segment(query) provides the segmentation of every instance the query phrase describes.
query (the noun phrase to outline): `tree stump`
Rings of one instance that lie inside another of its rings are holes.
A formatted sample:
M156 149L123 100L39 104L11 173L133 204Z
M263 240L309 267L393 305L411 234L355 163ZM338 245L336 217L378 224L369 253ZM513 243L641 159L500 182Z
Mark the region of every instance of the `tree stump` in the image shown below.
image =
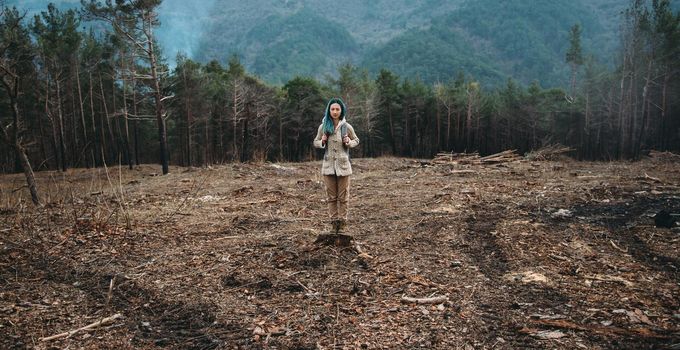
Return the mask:
M331 233L320 233L314 243L321 245L330 245L338 247L352 247L353 238L351 235Z

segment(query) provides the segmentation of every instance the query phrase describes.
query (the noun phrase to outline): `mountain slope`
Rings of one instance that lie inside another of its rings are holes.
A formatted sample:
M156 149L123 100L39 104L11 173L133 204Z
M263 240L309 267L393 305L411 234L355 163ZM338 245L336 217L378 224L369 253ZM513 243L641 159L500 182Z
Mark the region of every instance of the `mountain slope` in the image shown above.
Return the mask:
M604 63L613 63L619 40L618 31L621 11L628 5L628 1L614 0L533 1L513 0L346 0L341 5L331 0L208 0L192 3L181 0L164 0L159 9L161 25L156 32L166 57L172 61L178 50L203 63L215 59L225 64L233 54L238 55L247 69L271 83L282 83L299 74L319 78L336 73L339 64L349 62L376 72L381 68L388 68L403 77L419 77L427 82L448 80L461 71L487 84L496 85L511 77L523 83L539 80L543 86L564 86L568 80L568 68L564 61L569 28L576 23L581 24L584 55L592 54ZM38 0L8 0L7 4L25 8L30 15L46 8L46 2ZM71 8L79 4L79 0L59 0L57 6ZM678 9L680 1L673 1L674 7Z
M336 66L343 60L355 56L359 47L350 34L341 26L318 16L309 10L304 9L288 17L272 16L245 35L244 39L240 44L239 51L247 55L251 53L253 58L251 68L254 73L269 81L276 83L283 83L292 77L289 72L305 76L317 76L322 73L331 74ZM249 45L244 43L258 43Z
M599 24L597 18L578 1L570 2L530 2L519 0L506 0L498 2L470 2L459 10L434 20L430 29L406 33L368 54L362 63L375 72L384 66L404 76L420 75L427 82L453 76L452 72L462 71L488 84L500 83L509 76L525 83L537 79L548 85L563 85L568 74L564 58L568 43L568 30L575 23L581 24L584 33L603 33L603 28ZM587 52L590 45L584 45Z

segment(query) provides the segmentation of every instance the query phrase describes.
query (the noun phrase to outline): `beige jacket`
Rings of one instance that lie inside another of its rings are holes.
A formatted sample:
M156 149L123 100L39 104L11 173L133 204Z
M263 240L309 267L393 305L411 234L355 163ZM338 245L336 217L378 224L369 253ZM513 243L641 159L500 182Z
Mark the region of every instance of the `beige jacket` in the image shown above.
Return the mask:
M321 170L322 175L327 175L348 176L352 174L352 170L349 158L349 148L355 148L359 143L359 139L355 133L353 127L348 123L343 120L341 120L335 129L334 133L329 136L326 145L322 144L323 128L323 124L319 126L314 142L314 147L319 148L326 148ZM347 133L350 139L349 144L345 146L342 141L342 136L340 131L343 124L347 126Z

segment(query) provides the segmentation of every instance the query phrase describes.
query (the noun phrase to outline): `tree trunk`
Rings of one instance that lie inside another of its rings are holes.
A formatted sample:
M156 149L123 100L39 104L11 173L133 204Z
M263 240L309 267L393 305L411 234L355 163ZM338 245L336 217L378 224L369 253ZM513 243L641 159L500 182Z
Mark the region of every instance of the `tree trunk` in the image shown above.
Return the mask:
M629 86L628 95L628 100L631 104L629 110L629 119L627 133L627 137L626 144L628 145L628 149L626 153L627 156L634 156L635 154L634 150L635 148L634 138L635 134L634 132L637 126L637 110L638 106L637 99L637 93L634 93L637 91L636 76L635 70L633 70L631 77L631 82Z
M279 113L279 133L278 137L279 151L279 161L283 161L284 160L283 149L283 117L281 113Z
M61 155L59 151L58 144L58 131L57 123L50 109L50 82L48 77L45 87L46 87L45 92L46 93L44 109L45 109L45 113L50 123L51 131L50 145L54 156L55 162L55 168L60 170L61 166Z
M20 119L20 113L17 99L19 95L19 79L17 76L9 77L9 83L8 78L3 77L2 82L6 89L7 94L10 100L13 116L12 136L8 135L4 125L0 125L1 133L7 144L13 148L24 172L32 201L36 206L41 204L35 179L32 167L29 160L25 149L21 144L19 137Z
M32 202L36 205L40 205L41 203L35 179L33 170L25 150L20 144L15 144L15 151L17 154L23 169L23 170L31 196Z
M650 59L648 63L647 72L645 79L645 86L643 87L642 104L642 112L640 129L635 141L634 154L635 158L639 157L643 139L645 135L648 120L650 111L650 103L649 94L651 89L650 85L652 65L652 60Z
M439 103L437 103L436 106L436 146L437 150L435 151L441 151L441 120L440 122L441 116L441 107Z
M624 151L626 146L625 141L625 127L624 108L625 100L624 102L625 92L625 81L626 71L625 58L624 61L624 66L621 73L622 75L620 82L620 96L619 100L618 123L618 137L617 158L620 159L624 157Z
M392 149L392 153L393 155L397 155L397 148L395 131L394 126L394 121L393 112L391 107L388 101L388 112L387 110L388 116L389 128L391 145Z
M660 119L661 133L660 137L661 141L661 150L666 150L669 144L667 137L667 122L666 118L667 100L667 88L672 74L666 73L663 84L662 88L661 105L661 114Z
M55 79L57 90L57 115L58 133L59 139L58 139L61 156L61 168L64 173L67 169L67 162L65 141L64 130L64 125L62 108L61 93L60 83L58 78Z
M451 139L450 141L451 135L451 117L452 115L450 106L447 106L447 128L446 141L446 145L447 151L451 151Z
M160 85L157 70L157 59L154 51L153 38L151 30L151 15L147 13L146 24L148 52L151 66L151 74L153 82L156 120L157 121L159 142L160 146L160 159L162 167L162 172L164 176L169 173L169 167L167 141L167 135L162 102Z
M408 152L410 152L406 155L411 156L410 151L410 144L409 140L410 134L408 119L409 119L408 102L405 102L403 107L404 123L404 133L402 143L402 148Z
M94 105L94 93L92 76L92 72L89 72L89 85L90 107L90 111L92 132L92 136L91 153L93 161L95 167L99 164L103 164L103 156L104 152L102 147L102 143L97 134L95 114Z
M590 91L586 90L585 103L585 124L584 128L586 137L586 144L585 146L586 150L585 154L588 159L592 158L592 142L590 134L590 123L591 125L590 116Z
M123 155L122 151L121 142L121 132L119 116L120 115L117 111L117 105L116 94L117 90L116 79L115 70L111 77L112 97L112 114L106 119L109 124L109 131L111 139L111 144L114 145L115 143L115 151L113 154L113 159L119 163L123 163L121 159ZM112 125L110 124L112 119L115 124L115 133Z
M133 73L132 86L132 96L133 114L136 116L133 120L133 126L134 148L134 162L137 166L140 164L139 155L139 141L138 122L137 118L138 118L137 104L136 93L136 81Z
M89 145L85 120L84 109L84 104L82 96L82 90L80 81L79 70L79 63L76 66L76 79L78 95L79 106L80 114L80 119L82 132L83 142L83 148L80 152L85 153ZM91 158L93 164L94 162L94 157L92 153L90 159L86 159L85 163L88 168L90 167L90 160Z
M104 163L106 163L106 152L104 152L106 148L105 135L105 129L108 129L108 131L110 138L109 142L111 150L111 153L108 158L110 160L115 160L115 150L114 152L113 147L114 140L109 118L109 115L107 106L106 101L101 74L99 74L100 89L101 97L101 101L103 109L103 114L101 120L101 127L100 132L102 144L102 158Z
M213 143L208 140L210 140L209 133L209 126L210 122L209 117L209 113L208 116L205 120L204 127L204 135L205 139L204 144L205 144L204 151L204 156L203 165L205 165L212 164L212 160L210 158L210 147Z
M466 151L471 151L472 149L472 122L473 112L472 114L473 106L472 95L469 91L468 94L468 98L466 118Z
M249 154L248 137L249 129L249 119L247 116L244 121L244 124L241 135L242 146L241 159L243 161L247 161L250 159Z
M47 148L45 144L45 140L46 138L44 130L43 119L42 117L38 116L37 121L38 121L38 125L40 140L40 149L41 159L43 159L43 165L47 162L48 158L47 153ZM39 168L41 167L40 165Z
M462 141L461 143L463 133L462 128L461 108L456 108L456 119L455 138L454 147L459 151L462 147Z
M129 127L128 116L127 93L127 80L125 74L122 77L122 88L123 110L123 116L124 132L119 136L123 137L123 143L125 155L125 159L128 165L128 167L131 171L133 168L133 162L131 158L130 142ZM124 73L128 71L126 64L126 51L124 49L122 53L121 64Z
M190 99L191 94L188 88L186 76L186 66L182 70L184 83L185 93L185 106L187 115L186 116L186 135L186 143L187 160L188 166L192 166L192 159L191 155L192 149L192 122L193 124L191 108Z
M71 166L76 167L82 167L81 161L82 161L79 150L80 139L78 138L77 121L76 115L77 113L76 105L75 101L76 97L74 90L75 90L73 79L74 81L72 74L69 78L69 92L71 104L71 116L70 120L71 124L71 135L70 133L71 141L71 159L72 161Z
M234 86L234 90L232 94L233 111L232 128L233 147L232 152L232 161L238 161L239 156L239 152L237 142L237 138L238 118L239 114L238 109L238 104L239 102L237 96L237 85L235 81Z

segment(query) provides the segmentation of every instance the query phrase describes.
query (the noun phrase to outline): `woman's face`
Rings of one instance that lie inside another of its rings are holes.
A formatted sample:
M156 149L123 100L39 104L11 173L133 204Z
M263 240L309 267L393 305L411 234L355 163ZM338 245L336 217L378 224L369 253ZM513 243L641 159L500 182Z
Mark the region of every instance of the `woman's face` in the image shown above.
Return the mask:
M339 120L342 110L340 104L336 103L334 103L330 105L330 114L331 118L335 120Z

